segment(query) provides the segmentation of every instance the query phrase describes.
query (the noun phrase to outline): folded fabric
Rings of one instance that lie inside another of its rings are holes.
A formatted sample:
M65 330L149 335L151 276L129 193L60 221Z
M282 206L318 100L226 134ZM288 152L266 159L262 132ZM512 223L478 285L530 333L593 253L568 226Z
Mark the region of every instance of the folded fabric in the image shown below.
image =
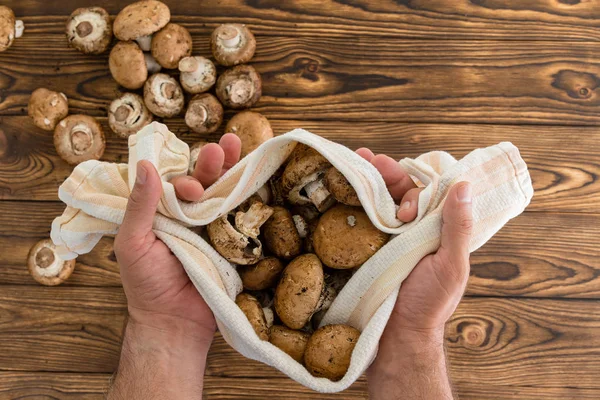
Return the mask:
M149 160L156 167L163 181L163 193L154 222L153 229L179 259L194 284L214 313L221 333L226 341L244 356L261 361L278 369L300 383L320 392L338 392L350 386L368 367L376 355L379 339L388 320L401 284L421 258L439 248L442 222L441 212L450 187L460 181L470 181L473 186L474 233L470 245L472 251L480 247L510 219L521 213L531 200L534 191L526 165L515 146L505 143L473 151L458 162L445 152L431 152L414 159L404 159L399 164L426 188L419 196L418 215L414 222L404 224L395 218L397 208L380 174L371 164L347 148L301 129L297 129L268 141L243 159L205 192L200 202L192 203L177 200L173 186L168 182L174 177L187 174L189 162L189 148L162 124L154 122L129 138L129 164L117 164L98 161L89 161L79 164L59 189L59 197L67 206L63 214L53 221L51 237L63 258L70 259L90 251L104 235L116 234L123 219L128 197L135 181L136 165L139 160ZM348 372L342 380L335 382L311 376L305 368L275 346L259 339L242 312L234 303L235 296L242 290L241 281L234 267L188 227L205 225L233 209L259 189L284 162L298 142L314 148L330 161L348 180L355 189L368 216L377 228L393 235L390 241L361 267L342 290L323 319L322 324L341 323L352 325L361 331Z

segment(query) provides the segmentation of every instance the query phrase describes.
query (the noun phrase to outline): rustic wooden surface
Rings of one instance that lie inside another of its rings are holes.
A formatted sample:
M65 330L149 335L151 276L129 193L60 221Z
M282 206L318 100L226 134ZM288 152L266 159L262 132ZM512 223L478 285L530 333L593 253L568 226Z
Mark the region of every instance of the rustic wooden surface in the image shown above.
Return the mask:
M254 64L264 78L264 96L255 108L269 117L277 134L300 126L354 148L365 146L401 159L439 148L461 157L472 149L507 140L517 144L529 166L536 192L530 207L472 256L472 269L467 295L447 327L446 339L453 380L461 399L600 399L600 263L598 259L600 221L600 0L540 0L509 2L504 0L302 1L249 0L193 1L168 1L174 20L190 29L194 40L194 54L209 56L208 36L217 24L234 21L249 24L259 42ZM0 399L102 399L117 362L127 310L110 238L104 238L92 253L79 258L74 274L65 285L53 288L38 287L26 271L25 258L31 245L49 234L50 222L64 208L57 198L57 187L73 170L56 155L50 134L34 127L25 114L30 91L42 86L67 93L72 111L99 117L108 135L105 161L126 161L126 142L108 131L105 108L120 91L107 70L107 54L87 57L67 47L63 32L67 15L77 7L95 5L92 1L4 0L26 24L26 35L0 56L0 349ZM239 356L217 334L209 356L204 396L209 399L272 398L293 399L367 399L365 378L340 395L319 395L301 387L275 370ZM165 121L184 141L217 140L222 131L208 137L190 133L180 117ZM113 16L128 2L117 0L100 2Z

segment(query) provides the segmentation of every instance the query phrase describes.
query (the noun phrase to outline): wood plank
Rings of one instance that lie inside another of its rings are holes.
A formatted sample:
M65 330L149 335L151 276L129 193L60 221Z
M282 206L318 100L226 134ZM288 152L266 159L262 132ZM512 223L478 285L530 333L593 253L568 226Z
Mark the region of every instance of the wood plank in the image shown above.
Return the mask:
M596 388L585 388L573 387L572 384L566 384L565 387L557 388L535 387L511 385L507 386L485 384L480 384L476 382L452 382L460 400L483 400L487 399L494 400L546 400L550 399L573 400L592 400L600 398L600 390Z
M284 133L294 128L302 127L354 149L365 146L371 147L375 152L384 152L395 158L414 157L431 150L446 150L459 159L475 148L489 146L504 141L511 141L519 148L530 169L535 191L535 195L528 210L600 213L600 182L597 178L600 174L600 127L553 127L490 125L418 124L284 120L271 120L276 135ZM73 169L57 156L52 141L52 135L34 127L28 117L5 117L0 120L0 143L4 143L5 148L0 147L0 199L21 200L57 200L57 188ZM127 159L127 141L115 136L109 129L105 118L101 118L107 137L107 147L103 160L124 163ZM205 136L189 132L182 119L167 120L168 127L188 144L200 140L217 141L224 129L224 124L217 134Z
M68 400L104 400L106 391L112 374L51 373L37 372L5 372L0 372L0 399L45 399Z
M363 35L414 38L447 39L514 39L598 40L600 36L598 31L600 12L595 1L545 0L510 2L498 0L479 0L467 2L456 0L376 1L359 0L333 1L306 1L294 0L283 3L275 0L252 1L232 0L190 2L186 1L164 0L170 6L174 21L192 23L197 33L209 34L216 24L232 21L249 24L254 31L262 35L334 36L349 35L359 32ZM48 2L41 0L9 0L7 5L11 6L19 17L24 17L27 29L37 29L44 22L50 20L62 24L71 11L80 5L79 1ZM115 14L130 0L106 0L101 3L111 14Z
M374 40L363 36L336 38L318 36L302 38L286 37L259 37L256 56L252 63L263 77L263 97L255 108L276 119L363 120L422 122L588 125L599 125L600 117L596 110L600 102L600 42L565 43L561 42L508 42L396 40ZM43 86L62 91L69 97L72 111L104 116L108 104L116 96L118 89L107 68L107 56L85 56L67 47L64 34L52 34L41 30L25 36L20 46L0 54L0 89L2 93L0 115L24 114L29 95L36 87ZM195 36L194 53L209 56L207 36Z

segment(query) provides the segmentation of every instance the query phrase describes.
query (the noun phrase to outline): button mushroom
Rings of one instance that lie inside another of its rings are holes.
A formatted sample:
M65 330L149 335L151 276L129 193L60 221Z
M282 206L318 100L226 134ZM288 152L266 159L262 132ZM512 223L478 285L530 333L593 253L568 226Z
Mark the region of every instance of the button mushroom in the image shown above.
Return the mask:
M68 115L68 102L66 96L62 93L57 92L42 88L37 88L31 95L28 105L28 115L32 118L34 125L42 129L50 131L54 130L58 122L63 119Z
M323 180L325 186L332 195L338 202L351 206L361 206L357 193L342 173L334 167L331 167L325 174Z
M185 91L192 94L196 94L204 92L210 89L216 83L216 67L209 59L198 56L192 57L184 57L179 62L178 68L180 72L180 81L182 86Z
M305 254L293 259L283 272L281 279L276 289L274 303L276 313L284 324L291 329L300 329L306 325L317 308L321 300L324 284L324 278L322 265L319 259L313 254Z
M100 7L86 7L76 9L70 16L66 24L66 34L69 45L83 53L88 54L99 54L104 52L110 44L112 39L112 28L109 15L107 11Z
M295 360L300 363L302 363L307 342L310 336L309 333L297 330L290 329L284 326L279 325L275 325L270 328L269 341L271 343L289 355Z
M248 65L239 65L227 70L218 78L216 88L216 94L224 106L236 109L248 108L253 106L259 100L262 93L262 84L260 76L252 66Z
M254 55L256 47L256 41L254 36L246 26L241 24L223 24L216 28L211 35L211 48L213 56L218 63L224 66L232 66L247 63Z
M0 52L7 50L12 44L15 38L19 38L22 36L24 29L23 21L15 19L15 15L10 7L0 5Z
M245 293L240 293L236 298L235 302L247 317L257 335L260 339L265 341L269 340L269 330L263 309L257 299L249 294Z
M148 109L155 115L159 117L172 117L178 114L183 110L184 104L184 94L178 82L172 77L163 73L158 73L151 76L144 85L144 101Z
M148 76L148 69L147 60L144 54L138 45L130 41L125 42L119 42L114 46L109 55L109 67L111 74L117 83L128 89L138 89L142 87Z
M195 168L201 149L208 142L201 141L193 144L190 148L190 162L188 170L188 174L190 175L194 172Z
M228 123L224 131L236 134L241 140L242 145L241 150L241 157L244 157L269 139L273 137L273 131L269 122L263 115L252 111L242 111L234 116Z
M354 271L352 270L329 270L329 272L324 273L324 279L325 283L319 306L318 305L317 310L311 319L312 325L316 330L319 326L326 313L341 290L352 276Z
M192 49L192 39L190 34L187 29L180 25L172 23L169 23L152 37L151 50L152 55L161 66L168 69L172 69L177 68L181 59L191 55Z
M59 156L68 163L74 165L92 159L98 159L103 155L105 147L105 138L102 128L98 122L92 117L84 115L70 115L58 123L54 131L54 145Z
M122 96L112 101L109 107L108 116L108 122L112 131L119 136L125 138L136 133L142 128L152 122L152 115L145 105L141 96L133 93L124 93Z
M136 40L143 51L150 51L151 47L152 34L158 31L167 25L170 20L170 10L164 3L154 0L137 1L129 5L122 9L115 19L113 27L115 36L122 41L127 41Z
M298 232L290 211L283 207L279 206L274 206L272 215L264 225L263 230L264 241L267 248L277 257L285 259L291 259L299 255L302 249L302 241Z
M313 376L322 377L335 381L339 381L346 373L349 367L352 353L361 333L356 329L347 325L337 324L339 325L327 325L319 329L312 334L308 340L304 355L304 360L306 368Z
M34 245L30 250L27 261L29 271L33 278L39 283L43 285L50 286L58 285L68 279L74 269L76 263L75 259L71 260L63 260L58 256L54 243L49 239L43 239Z
M256 264L250 266L238 267L238 272L241 278L244 288L251 290L262 290L275 287L284 268L283 263L278 259L274 257L265 257Z
M338 269L346 269L359 267L381 248L389 240L389 234L380 231L373 225L365 212L361 208L342 205L337 205L329 210L320 218L316 229L314 233L313 242L315 252L324 264L331 268Z
M217 130L223 121L223 107L216 97L209 93L203 93L194 96L190 101L185 116L186 125L194 131L200 133L211 133Z

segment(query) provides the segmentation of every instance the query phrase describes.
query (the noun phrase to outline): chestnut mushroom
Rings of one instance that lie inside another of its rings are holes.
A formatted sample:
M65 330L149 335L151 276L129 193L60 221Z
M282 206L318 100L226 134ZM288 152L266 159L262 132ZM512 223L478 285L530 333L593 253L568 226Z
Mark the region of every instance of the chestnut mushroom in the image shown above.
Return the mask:
M33 278L40 284L48 286L54 286L60 284L69 278L75 267L76 262L75 259L69 260L62 260L56 252L56 248L53 242L49 239L43 239L35 244L30 250L27 261L29 271Z
M324 273L324 289L322 294L320 303L311 319L311 322L314 329L318 329L319 326L326 313L341 290L352 276L354 271L352 270L330 270Z
M145 105L142 97L133 93L124 93L122 96L112 101L109 107L108 114L108 122L112 131L120 137L125 138L136 133L142 128L152 122L152 115Z
M279 206L274 206L272 215L265 223L263 229L263 236L266 247L277 257L285 259L291 259L299 255L302 249L302 241L295 224L290 211L283 207Z
M244 288L250 290L262 290L275 287L284 268L283 263L278 259L274 257L266 257L259 261L257 264L248 266L242 266L238 267L238 272L242 281Z
M224 66L232 66L247 63L254 55L256 47L256 41L254 36L248 28L242 24L224 24L217 27L213 32L211 36L211 48L213 56L218 63Z
M183 58L191 55L192 49L192 39L188 30L179 24L169 23L152 37L151 51L152 55L161 66L168 69L174 69L178 67L179 63Z
M147 80L144 85L144 102L149 110L155 115L159 117L172 117L180 113L184 107L184 94L177 80L167 74L161 73L156 73Z
M66 24L66 35L69 45L81 52L85 54L99 54L104 52L110 45L112 38L112 27L109 14L106 10L100 7L85 7L76 9L70 16Z
M208 142L200 141L195 143L190 147L190 162L188 170L188 174L191 175L193 174L201 149Z
M196 94L204 92L210 89L216 83L216 67L209 59L198 56L192 57L185 57L180 60L178 66L180 73L180 81L182 86L185 91L192 94Z
M149 69L155 69L152 59L145 55L137 44L128 40L127 42L119 42L114 46L109 55L109 68L112 76L118 84L128 89L137 89L141 88L148 77L148 73Z
M167 25L170 20L171 15L168 6L159 1L153 0L145 0L132 3L123 8L115 18L113 26L114 33L117 38L122 41L136 41L143 51L150 51L151 47L152 35Z
M236 298L235 302L248 319L257 335L260 339L265 341L269 340L269 330L263 309L257 299L253 296L247 293L240 293Z
M0 5L0 52L7 50L12 44L15 38L19 38L22 36L24 29L23 21L15 19L15 15L11 8L6 6Z
M274 345L292 357L297 362L302 363L307 342L310 336L309 333L298 330L293 330L281 325L275 325L270 328L269 341Z
M28 115L32 118L34 125L42 129L50 131L54 130L58 122L65 118L68 114L68 102L65 94L49 90L45 88L38 88L32 93L28 103Z
M217 130L223 121L223 107L216 97L209 93L203 93L194 96L190 101L185 116L185 122L187 126L197 133L211 133Z
M239 65L227 70L218 78L216 86L216 95L224 106L234 109L240 109L252 107L259 100L262 93L262 84L260 76L256 70L251 65Z
M74 165L92 159L98 160L103 155L105 147L105 137L101 126L95 118L85 115L75 114L67 117L58 123L54 131L54 145L59 156L69 164Z
M225 132L236 134L240 139L242 144L241 151L241 157L244 157L269 139L273 138L273 131L269 122L266 117L259 113L251 111L242 111L233 116L233 117L228 123L225 129Z
M336 325L327 325L315 331L308 340L304 355L304 360L306 368L313 376L326 378L335 381L339 381L346 373L350 364L352 353L360 336L360 332L356 329L347 325L338 324Z
M331 167L324 175L323 181L327 189L337 201L343 204L351 206L361 206L361 203L355 190L354 189L342 173L334 167Z

